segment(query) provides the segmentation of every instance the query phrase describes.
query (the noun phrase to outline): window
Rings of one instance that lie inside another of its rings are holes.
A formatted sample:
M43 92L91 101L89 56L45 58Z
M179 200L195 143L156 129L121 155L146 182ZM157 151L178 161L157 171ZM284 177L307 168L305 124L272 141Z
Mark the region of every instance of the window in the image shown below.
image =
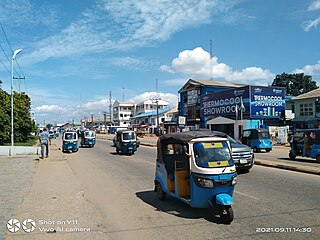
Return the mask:
M309 103L305 104L300 104L300 116L313 116L313 105L312 103Z
M123 114L120 114L120 117L123 117Z
M293 104L291 105L292 113L295 113L295 105Z
M183 154L188 153L188 147L187 145L179 144L168 144L163 147L163 153L166 155L170 155Z

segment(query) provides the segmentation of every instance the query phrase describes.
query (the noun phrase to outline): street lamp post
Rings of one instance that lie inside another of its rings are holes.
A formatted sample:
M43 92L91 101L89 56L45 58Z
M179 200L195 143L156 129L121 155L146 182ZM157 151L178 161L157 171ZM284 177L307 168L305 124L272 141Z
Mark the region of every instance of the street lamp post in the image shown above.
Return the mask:
M10 155L13 156L14 138L14 134L13 119L14 115L13 114L13 78L14 80L13 72L14 68L13 67L13 61L14 61L16 56L22 51L22 49L18 49L14 51L11 61L11 146Z

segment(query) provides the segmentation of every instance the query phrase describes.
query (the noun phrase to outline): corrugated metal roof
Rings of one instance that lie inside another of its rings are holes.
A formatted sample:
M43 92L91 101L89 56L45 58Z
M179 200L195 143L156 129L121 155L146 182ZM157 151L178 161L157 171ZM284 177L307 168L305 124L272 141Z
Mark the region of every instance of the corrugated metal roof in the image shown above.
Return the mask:
M227 87L238 88L248 86L248 84L239 84L225 81L207 80L199 80L189 79L178 92L180 93L181 92L184 90L186 90L186 87L189 85L197 85L208 86L223 87Z
M291 101L305 99L313 98L317 98L320 97L320 88L313 90L307 93L302 94L298 96L292 98Z
M131 119L145 117L157 115L157 111L155 109L154 111L146 112L147 113L142 113L138 115L131 117ZM173 109L171 108L172 109L166 108L168 109L164 109L158 110L158 113L159 115L170 111Z

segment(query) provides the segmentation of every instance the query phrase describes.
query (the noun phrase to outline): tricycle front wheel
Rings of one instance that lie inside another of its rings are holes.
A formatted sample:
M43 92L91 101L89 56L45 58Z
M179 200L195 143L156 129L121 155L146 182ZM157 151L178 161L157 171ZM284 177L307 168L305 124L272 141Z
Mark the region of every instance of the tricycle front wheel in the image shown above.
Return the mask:
M225 224L229 224L233 221L234 217L233 210L231 206L221 206L221 210L220 217L221 222Z

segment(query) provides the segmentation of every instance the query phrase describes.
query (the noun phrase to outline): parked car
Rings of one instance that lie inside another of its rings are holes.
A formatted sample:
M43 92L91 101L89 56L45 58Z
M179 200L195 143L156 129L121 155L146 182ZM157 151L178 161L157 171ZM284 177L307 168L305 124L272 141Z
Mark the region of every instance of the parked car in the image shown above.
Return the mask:
M214 131L212 131L216 134L220 134L225 137L227 137L230 143L232 150L232 157L235 163L237 171L243 171L247 172L251 169L254 164L254 154L252 149L248 146L240 143L228 135L222 132Z

